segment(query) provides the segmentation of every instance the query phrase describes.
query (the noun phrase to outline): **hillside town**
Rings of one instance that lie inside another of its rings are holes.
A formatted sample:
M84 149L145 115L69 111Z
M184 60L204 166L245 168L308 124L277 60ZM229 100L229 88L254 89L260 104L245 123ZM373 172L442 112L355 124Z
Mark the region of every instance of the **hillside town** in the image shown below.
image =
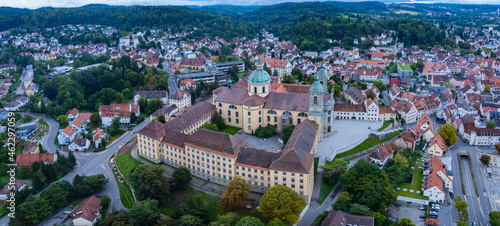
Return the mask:
M111 26L94 24L67 24L53 27L15 28L0 32L1 53L9 54L9 63L0 64L0 121L1 144L0 173L0 200L6 200L0 210L0 224L7 225L13 212L22 216L16 223L34 225L112 225L126 217L134 225L485 225L499 225L500 195L497 188L500 175L500 33L496 25L480 26L441 25L437 23L431 26L443 29L456 46L404 44L396 30L384 29L379 34L356 37L347 45L344 40L324 38L330 47L319 51L297 48L303 44L279 37L264 28L255 34L230 39L219 37L191 38L200 28L187 26L180 32L158 27L138 28L126 31ZM22 197L15 211L7 209L11 197ZM9 164L16 164L17 175L12 179L7 173ZM141 210L155 212L140 224Z

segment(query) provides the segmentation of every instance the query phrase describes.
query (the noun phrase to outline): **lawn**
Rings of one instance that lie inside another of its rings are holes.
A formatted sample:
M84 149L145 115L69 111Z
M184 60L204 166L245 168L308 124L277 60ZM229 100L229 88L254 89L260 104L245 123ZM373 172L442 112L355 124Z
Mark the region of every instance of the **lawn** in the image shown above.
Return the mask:
M382 127L377 130L378 131L383 131L385 129L395 121L393 120L388 120L390 121L385 121Z
M117 174L115 174L113 173L119 189L120 195L120 199L124 207L129 209L133 206L134 202L133 194L131 188L125 182L123 183L117 178Z
M387 137L383 139L382 140L370 137L368 138L360 144L353 148L345 152L339 154L335 156L335 159L346 157L360 152L377 145L388 141L397 136L401 133L401 130L400 130L393 133Z
M240 72L237 74L240 79L246 72L247 71L245 71L241 72Z
M223 132L227 133L225 134L235 135L240 129L240 128L229 126L225 125L227 126L223 129Z
M339 181L340 178L336 178L332 186L328 184L323 180L320 192L320 198L319 203L321 204L327 198L330 193L334 188Z
M110 144L116 139L122 135L126 132L128 131L119 130L121 131L118 132L114 135L109 137L109 142L106 143L109 144Z
M175 207L170 204L175 202L174 201L176 198L175 203L180 202L182 202L186 200L193 195L196 194L191 187L188 187L188 188L175 191L171 193L170 192L168 196L169 201L166 204L159 206L160 211L163 215L170 216L174 213Z
M127 181L130 181L130 176L131 170L137 166L138 165L142 165L143 163L133 158L129 152L119 155L116 159L116 164L118 168L123 175Z
M399 10L394 12L397 14L404 14L417 15L420 13L418 12L407 10Z
M83 200L78 200L70 204L70 207L75 207L80 204Z
M412 173L413 173L412 183L410 184L404 183L399 186L400 190L396 191L398 195L403 196L421 199L427 200L428 198L427 197L422 195L422 188L423 170L418 168L419 167L415 167L415 168ZM421 191L421 194L418 194L410 192L409 190L420 191ZM407 191L403 191L403 189L407 189Z

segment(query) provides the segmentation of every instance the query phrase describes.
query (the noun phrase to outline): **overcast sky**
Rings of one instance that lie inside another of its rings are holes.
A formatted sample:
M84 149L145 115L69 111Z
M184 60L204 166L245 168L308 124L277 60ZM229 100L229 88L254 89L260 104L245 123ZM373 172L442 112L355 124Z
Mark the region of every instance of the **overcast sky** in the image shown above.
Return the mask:
M221 4L244 5L263 5L280 3L285 2L304 2L300 0L0 0L0 6L5 6L34 9L47 6L58 7L77 7L92 3L96 3L114 5L123 5L127 6L132 5L208 5ZM418 1L420 2L425 1L426 3L431 2L452 3L475 4L500 4L500 0L380 0L387 2L413 2ZM349 1L358 1L356 0L346 0Z

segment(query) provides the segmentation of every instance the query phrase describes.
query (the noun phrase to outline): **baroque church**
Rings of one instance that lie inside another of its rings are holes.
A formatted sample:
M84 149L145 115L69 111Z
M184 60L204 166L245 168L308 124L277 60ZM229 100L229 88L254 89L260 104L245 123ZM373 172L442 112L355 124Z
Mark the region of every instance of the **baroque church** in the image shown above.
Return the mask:
M263 64L258 60L256 64L256 70L252 71L250 75L233 85L229 79L227 87L220 87L213 91L213 102L216 107L219 114L224 118L227 125L242 128L245 133L254 133L257 128L272 125L280 132L286 127L292 125L297 125L306 119L316 122L319 126L318 135L320 141L323 134L330 132L333 128L333 120L334 114L333 110L335 102L333 95L333 91L327 95L327 86L328 76L323 64L315 77L315 81L312 85L290 84L279 83L279 77L270 76L268 72L263 69Z

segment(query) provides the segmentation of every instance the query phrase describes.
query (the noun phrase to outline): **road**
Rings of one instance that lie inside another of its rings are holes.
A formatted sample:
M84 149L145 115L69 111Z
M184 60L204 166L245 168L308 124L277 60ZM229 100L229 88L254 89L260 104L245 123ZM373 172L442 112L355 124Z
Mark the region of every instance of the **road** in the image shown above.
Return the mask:
M173 72L172 71L170 64L168 61L164 61L162 64L163 70L169 73L168 83L169 91L169 95L171 95L176 92L178 91L177 84L174 77L175 77Z
M483 210L482 206L478 197L476 196L474 182L470 168L469 161L466 157L462 157L462 165L464 184L466 192L465 197L468 205L469 219L470 225L472 225L472 222L476 222L480 225L487 225L487 219L485 219L485 215L488 215Z
M116 152L118 148L126 143L133 136L129 130L124 136L101 152L97 153L90 153L87 155L75 155L77 161L77 165L74 170L59 180L65 180L72 182L74 177L78 174L81 175L93 175L102 173L110 182L104 186L103 190L97 193L96 195L105 195L110 197L111 201L109 205L109 211L112 211L121 209L125 209L120 200L119 191L118 187L108 163L111 156ZM143 122L136 126L133 131L137 131L145 127L150 122L148 117ZM9 219L8 215L0 219L0 225L4 226L8 225ZM55 153L55 148L50 150ZM50 138L46 142L51 143ZM53 146L53 139L52 144Z
M298 224L298 226L306 226L313 225L314 221L317 219L320 213L329 209L331 209L332 204L334 204L338 198L338 196L341 190L341 188L340 184L337 184L337 185L332 191L328 197L324 200L322 206L315 202L310 202L310 207L306 213L302 218ZM321 189L319 188L314 188L317 189Z

